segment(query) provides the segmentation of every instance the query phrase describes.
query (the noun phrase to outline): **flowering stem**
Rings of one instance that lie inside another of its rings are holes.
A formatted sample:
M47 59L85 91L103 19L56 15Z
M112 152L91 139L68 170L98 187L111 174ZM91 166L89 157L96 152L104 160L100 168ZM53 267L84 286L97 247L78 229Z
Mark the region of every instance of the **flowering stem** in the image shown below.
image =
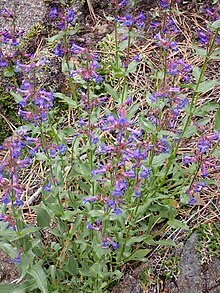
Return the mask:
M140 198L139 196L135 209L132 210L131 215L130 217L131 221L129 221L129 226L128 226L126 234L122 248L120 251L119 255L118 253L117 263L119 263L119 265L121 261L121 257L123 257L123 254L125 249L126 243L129 237L131 229L136 221L136 215L141 202L140 203Z
M209 48L207 49L207 53L204 61L201 70L197 83L195 87L194 93L192 97L192 101L191 101L189 110L184 126L179 139L174 150L169 159L169 161L166 167L165 174L163 178L160 186L162 186L163 185L172 164L173 159L175 158L180 144L183 137L190 123L191 119L192 116L197 104L200 95L199 88L200 85L203 80L209 58L212 53L214 49L215 40L218 34L218 29L217 29L211 40Z
M115 54L116 58L115 56L116 61L115 59L116 64L116 68L120 67L119 66L119 53L118 38L118 31L117 24L116 20L114 24L115 40Z

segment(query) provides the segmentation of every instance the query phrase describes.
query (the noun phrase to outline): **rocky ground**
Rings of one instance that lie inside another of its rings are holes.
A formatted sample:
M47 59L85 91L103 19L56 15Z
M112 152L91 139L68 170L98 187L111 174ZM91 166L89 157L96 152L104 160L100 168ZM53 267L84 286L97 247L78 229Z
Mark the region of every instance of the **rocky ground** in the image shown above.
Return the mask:
M130 268L125 270L125 279L111 291L114 293L138 293L140 292L157 293L161 292L166 293L216 293L220 292L220 258L215 256L211 257L202 263L202 257L196 249L198 240L195 232L186 240L178 238L180 249L172 249L172 252L164 250L160 252L155 263L155 255L152 255L147 264L137 265L135 269L130 264ZM84 28L77 37L80 42L84 43L87 35L95 32L95 39L101 40L111 29L106 22L103 16L103 11L108 12L108 1L96 1L93 1L93 11L79 1L77 7L80 20L83 24ZM33 25L39 24L49 28L47 13L51 3L57 1L41 0L17 0L16 10L18 27L28 33ZM18 271L14 263L0 250L0 283L11 282L17 279L18 275ZM177 275L171 273L171 278L167 278L161 273L163 264L160 265L160 271L157 267L159 262L165 257L169 258L175 256L178 258L178 271ZM144 0L138 2L136 9L145 10L148 15L153 12L155 5L155 1ZM46 31L39 36L39 35L29 43L29 50L35 51L40 42L44 42L44 38L48 36ZM0 0L0 9L12 7L13 1L8 1ZM61 82L63 77L58 68L57 77L52 76L52 78ZM192 4L190 1L185 1L186 5L190 8ZM6 25L2 22L0 29ZM218 72L220 66L215 64Z

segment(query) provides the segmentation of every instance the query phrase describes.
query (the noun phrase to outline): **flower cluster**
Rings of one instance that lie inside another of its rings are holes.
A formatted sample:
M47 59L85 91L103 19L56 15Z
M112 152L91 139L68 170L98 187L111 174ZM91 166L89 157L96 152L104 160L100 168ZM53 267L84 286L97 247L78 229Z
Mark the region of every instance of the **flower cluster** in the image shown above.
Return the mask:
M92 201L90 202L100 201L105 202L106 208L111 210L113 214L119 215L123 212L120 207L123 203L123 196L128 192L132 192L135 197L140 197L142 185L145 180L147 180L150 174L150 170L145 166L145 162L148 156L148 152L152 148L147 141L141 141L142 131L135 127L134 122L128 121L125 116L125 107L126 103L129 103L130 99L119 107L116 116L112 114L108 115L99 121L96 126L102 131L112 133L115 139L110 143L105 143L100 141L97 147L97 155L101 155L105 154L108 159L105 165L99 164L97 169L92 170L92 175L95 180L99 182L100 186L104 186L107 179L111 178L111 174L114 174L114 183L112 187L111 194L107 194L104 196L94 196L89 198L85 198L84 202ZM133 187L129 184L130 180L134 181ZM119 158L114 162L113 158ZM161 141L161 147L164 142Z
M108 237L103 237L102 242L102 246L105 250L106 249L109 247L110 244L115 251L119 246L118 243L115 242Z
M28 81L24 81L20 88L17 88L17 92L22 98L20 102L19 101L20 108L18 112L19 115L25 120L33 122L35 126L38 124L46 121L48 117L49 111L52 109L53 105L54 97L52 92L48 92L42 89L37 89L35 88L35 84L31 83ZM24 70L31 70L30 65L22 65L22 68L24 68ZM19 66L21 67L21 63Z
M131 28L136 26L140 28L142 28L144 25L144 21L146 17L145 16L143 12L142 11L139 15L134 17L130 15L127 15L123 17L117 17L115 20L120 23L131 29Z
M205 30L199 30L198 33L198 40L202 47L208 47L210 40L212 36L212 32L209 27ZM220 4L216 3L216 5L214 5L210 8L206 8L205 11L206 14L209 18L211 22L211 23L216 21L219 20L220 20L220 12L219 14L220 8ZM220 33L218 33L218 35L215 41L218 47L219 47L220 43Z
M169 19L164 18L166 19L163 22L155 21L151 24L152 29L155 31L155 35L154 38L158 47L162 47L165 51L170 50L174 52L178 51L177 43L176 43L174 39L175 37L179 32L179 31L172 17L167 18Z
M190 79L191 65L188 64L183 61L183 59L180 59L176 60L169 60L167 65L168 71L168 73L172 75L172 76L176 76L177 78L181 80L183 79L185 83L189 82Z
M83 52L85 53L80 56L81 64L81 68L73 69L70 70L70 76L75 79L78 77L87 82L92 80L96 82L96 83L100 83L104 80L103 79L97 72L97 71L100 67L100 65L98 59L98 55L95 53L87 52L83 50L80 52L79 47L74 44L74 46L72 46L71 52L74 54L79 54L79 53Z
M24 150L28 147L31 149L37 145L40 146L39 139L30 138L26 131L20 130L17 134L5 140L4 144L0 148L0 150L7 150L8 154L3 161L0 161L0 188L3 192L2 203L7 204L11 202L16 206L24 205L21 198L23 191L23 187L20 183L19 172L22 168L26 168L28 166L32 163L31 157L27 156L23 159L24 153L23 155Z
M199 194L203 189L206 185L207 184L203 181L199 183L194 183L189 187L191 188L187 189L186 194L188 194L190 198L188 204L194 205L197 202L195 198L196 194Z
M55 6L54 5L51 9L50 13L49 11L49 16L51 19L59 21L58 26L59 29L62 30L65 28L66 24L70 24L72 26L76 25L75 24L75 13L73 9L72 8L68 9L67 13L65 14L62 13L57 10L59 9Z
M175 128L175 122L184 109L184 108L189 102L187 98L181 96L179 87L164 87L166 88L161 88L161 90L154 93L149 96L149 98L153 103L153 107L152 111L149 111L148 116L148 120L150 120L155 126L159 126L167 130L175 132L175 133L179 131ZM163 110L161 115L159 109Z
M43 150L44 152L49 154L49 155L52 159L56 158L59 155L64 155L66 153L67 149L67 147L63 144L60 145L56 144L48 144Z
M188 165L192 163L196 163L199 164L202 174L204 178L208 176L208 172L207 169L210 168L216 168L216 166L212 161L214 160L209 154L215 143L217 143L220 139L220 131L216 133L211 135L203 135L200 140L197 141L196 149L195 154L194 156L190 156L186 155L183 156L183 160L184 164Z
M6 222L7 224L6 229L11 228L15 231L16 231L16 222L14 218L15 217L13 217L9 215L4 215L0 214L0 221Z

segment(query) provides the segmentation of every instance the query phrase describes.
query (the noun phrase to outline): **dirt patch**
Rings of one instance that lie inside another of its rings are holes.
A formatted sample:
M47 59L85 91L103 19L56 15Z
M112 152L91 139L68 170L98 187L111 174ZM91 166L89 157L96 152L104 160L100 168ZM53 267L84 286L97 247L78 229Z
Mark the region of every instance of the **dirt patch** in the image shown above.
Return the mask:
M18 278L19 274L18 270L15 265L11 258L7 256L4 252L0 250L0 283L4 283L8 282L10 283Z

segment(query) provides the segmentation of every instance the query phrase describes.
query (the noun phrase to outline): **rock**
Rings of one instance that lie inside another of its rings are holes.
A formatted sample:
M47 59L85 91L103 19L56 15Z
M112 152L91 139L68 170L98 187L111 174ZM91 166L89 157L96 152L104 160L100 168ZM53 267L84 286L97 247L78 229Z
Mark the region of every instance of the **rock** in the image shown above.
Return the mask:
M117 286L112 290L112 293L141 293L142 291L142 287L139 280L131 275L127 275L123 281Z
M216 257L213 257L212 260L205 264L200 264L200 259L196 250L197 237L195 232L193 233L186 243L181 256L180 265L180 273L177 280L178 292L181 293L216 293L220 292L220 259Z
M39 23L43 23L46 11L46 7L44 3L44 0L37 0L39 1L31 0L20 0L14 1L0 0L0 10L3 9L7 9L11 11L15 8L16 16L16 26L19 30L23 30L26 34L34 24ZM1 26L0 24L0 30L3 30L2 25L4 25L4 23L3 22ZM16 5L14 7L14 3L15 1Z

